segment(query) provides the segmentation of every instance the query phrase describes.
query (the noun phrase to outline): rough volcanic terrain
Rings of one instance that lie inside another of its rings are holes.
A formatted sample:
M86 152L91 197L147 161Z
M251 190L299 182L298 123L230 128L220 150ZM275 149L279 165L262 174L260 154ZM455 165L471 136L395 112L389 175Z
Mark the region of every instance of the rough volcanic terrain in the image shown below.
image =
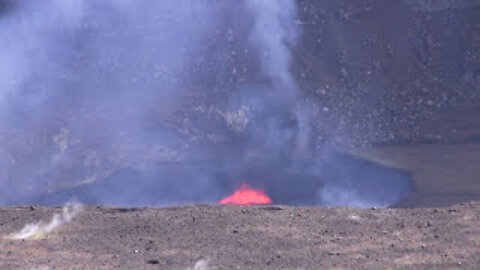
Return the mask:
M41 219L46 220L61 209L32 206L0 208L0 269L192 269L197 263L197 269L476 269L480 263L480 203L466 203L445 208L389 209L366 208L292 207L279 205L259 206L230 206L200 205L162 208L120 208L97 206L89 207L71 222L39 239L9 240L2 238L22 228L26 222L35 222ZM203 262L207 263L207 268L200 268Z

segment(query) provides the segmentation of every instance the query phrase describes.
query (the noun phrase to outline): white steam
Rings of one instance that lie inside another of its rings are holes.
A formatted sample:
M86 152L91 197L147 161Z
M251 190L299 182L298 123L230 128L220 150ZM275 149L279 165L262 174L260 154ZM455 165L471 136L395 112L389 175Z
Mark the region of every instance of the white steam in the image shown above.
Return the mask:
M296 23L297 9L295 0L246 0L242 1L176 0L149 1L145 0L55 0L33 1L11 1L12 8L0 12L0 204L14 204L30 202L56 204L68 201L72 195L87 203L127 205L149 205L202 202L220 199L221 190L230 184L227 175L243 174L261 166L270 171L280 169L315 172L314 116L316 108L305 100L291 71L292 50L300 35L300 26ZM70 219L69 211L55 217L50 223L29 225L19 235L26 237L51 230ZM356 201L352 194L326 188L319 196L326 203ZM234 80L226 75L231 69L250 78Z
M166 119L178 109L181 98L188 90L193 56L198 56L204 39L211 36L216 20L214 2L193 0L181 1L146 1L126 0L116 1L86 0L47 0L43 1L14 1L11 9L0 15L0 190L10 190L0 196L3 203L64 188L101 181L116 171L125 168L143 171L159 163L174 162L180 159L182 142L172 131L165 128Z
M323 205L334 206L344 206L365 207L369 207L373 206L384 207L389 206L393 202L397 200L397 198L389 198L382 200L377 199L379 198L370 198L369 194L367 193L362 194L361 192L352 188L342 187L342 186L329 183L322 187L316 194L317 198L319 204Z
M195 122L182 114L190 109L186 97L224 85L204 76L215 78L216 74L194 73L194 69L216 70L226 64L224 57L207 57L211 51L223 51L224 43L216 41L229 13L244 12L246 16L229 22L240 33L246 33L239 42L256 52L262 76L270 81L265 92L245 95L260 97L259 107L264 111L265 119L246 104L241 104L248 114L229 108L222 115L233 132L248 134L243 149L256 149L265 140L270 148L264 149L260 156L278 158L278 153L294 152L300 154L309 150L311 128L309 107L302 103L300 92L290 71L291 48L295 46L299 31L295 21L296 5L294 0L224 2L197 0L178 1L174 0L156 1L47 0L43 1L15 1L10 9L0 15L0 190L13 191L1 195L3 203L12 203L58 190L100 183L106 179L127 177L125 171L135 171L128 180L118 180L83 192L93 203L148 204L202 201L217 196L218 188L214 172L220 165L200 169L188 164L171 166L194 156L223 159L223 146L205 145L196 138L222 132L220 128L201 117ZM295 125L283 125L284 117L294 118ZM219 106L222 101L209 101L210 105ZM190 130L191 125L197 127L197 133ZM233 160L241 153L234 153ZM251 120L246 118L257 113Z
M279 134L288 133L287 137L294 137L294 148L293 150L294 158L310 158L312 149L310 150L312 126L311 116L313 109L310 105L303 101L299 88L290 70L292 54L291 56L291 49L296 45L299 34L299 28L296 22L297 9L295 1L289 0L268 1L254 0L250 0L245 2L248 7L255 16L255 22L252 33L251 42L255 44L259 51L260 60L264 74L270 79L273 85L273 95L281 110L291 113L296 122L295 131L290 127L283 131L281 127L274 125L273 129L267 129L267 133L274 133L268 136L268 140L274 141L283 136ZM289 142L284 140L279 143L283 146L275 145L275 147L284 148Z
M187 268L187 270L207 270L209 269L208 265L208 263L209 265L208 260L203 259L199 260L195 263L195 264L193 268Z
M83 206L80 204L66 204L62 209L62 213L55 213L50 221L51 222L46 223L42 221L36 223L32 223L25 225L25 227L18 232L12 234L7 238L12 239L28 239L30 238L35 239L42 238L54 230L72 221L77 215L83 211Z
M324 162L316 151L314 117L317 112L315 105L307 102L291 70L292 51L300 36L296 0L246 0L242 1L174 0L151 1L145 0L20 0L10 2L8 10L0 6L0 204L21 204L28 203L57 204L67 202L72 196L84 203L125 205L151 205L218 201L232 181L241 181L245 174L268 171L274 173L279 169L313 177L322 175L317 165ZM327 204L372 204L391 200L381 197L373 202L362 200L364 194L344 183L337 185L327 178L325 188L316 195L319 202ZM23 236L47 232L70 219L68 213L58 216L51 223L29 225L22 231ZM332 175L340 175L345 169L340 166Z
M255 14L255 22L251 38L251 42L256 44L259 48L259 52L264 73L269 76L275 86L275 91L285 99L290 98L296 99L299 93L294 79L290 71L291 49L296 43L299 29L295 23L296 9L295 2L291 0L265 1L258 0L247 0L246 4L252 13Z

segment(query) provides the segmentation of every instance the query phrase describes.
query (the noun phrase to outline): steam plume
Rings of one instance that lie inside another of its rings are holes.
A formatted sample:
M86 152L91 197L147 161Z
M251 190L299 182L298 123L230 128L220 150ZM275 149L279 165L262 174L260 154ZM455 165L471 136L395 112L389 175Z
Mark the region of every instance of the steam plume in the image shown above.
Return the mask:
M121 1L49 0L41 3L36 1L18 1L4 14L0 13L0 75L0 190L11 190L1 196L3 203L10 203L60 189L99 183L110 177L121 178L118 173L127 170L137 171L139 175L131 177L150 179L142 184L127 183L120 180L105 184L105 189L97 188L85 191L92 202L100 203L128 203L135 201L145 204L203 200L202 194L215 194L217 189L213 174L189 165L180 170L158 169L161 165L181 162L193 154L201 155L213 149L194 150L196 142L185 140L178 133L179 128L170 120L177 117L185 101L184 97L193 94L194 83L192 71L201 55L206 53L204 46L220 26L223 14L233 8L233 4L194 0L182 1ZM299 105L299 91L289 70L291 49L298 37L298 29L294 23L296 11L294 0L269 1L247 0L240 4L253 20L253 26L249 30L250 46L258 52L263 74L270 80L275 99L261 98L261 104L280 104L269 114L274 115L279 111L297 115L295 127L282 127L278 116L269 118L269 133L266 140L277 140L273 147L281 149L295 140L299 150L305 143L309 128L308 118ZM201 120L198 124L201 133L219 132L208 128L208 120ZM259 134L246 129L249 139L246 148L251 148ZM263 125L263 121L250 120L250 125ZM221 60L215 60L207 65L222 65ZM108 193L114 185L118 193Z
M311 132L312 124L311 120L312 108L303 101L300 91L290 70L291 54L291 48L295 46L299 35L299 29L296 23L296 2L291 0L269 1L249 0L246 4L251 13L255 14L255 21L250 39L257 49L263 73L272 83L271 89L259 89L270 93L266 99L260 102L261 106L269 108L269 102L275 104L269 113L258 125L268 128L254 134L263 133L267 135L264 144L270 144L274 142L272 148L267 152L292 151L294 155L294 159L311 158ZM285 118L294 118L294 125L284 124ZM293 149L287 147L293 142Z
M217 201L222 197L221 188L230 183L222 176L230 172L247 171L260 164L272 170L279 168L291 169L315 159L312 119L316 109L305 101L290 69L291 48L295 46L300 33L296 18L295 0L247 0L243 1L177 0L150 1L144 0L59 0L29 1L11 1L9 9L0 10L0 204L13 204L29 202L56 204L68 201L72 195L86 203L129 205L149 205ZM255 51L254 69L261 73L246 83L232 86L225 70L239 70L229 62L232 53L223 39L229 27L238 30L238 46L247 51ZM242 13L237 17L228 15Z
M252 31L251 42L258 46L263 70L266 75L271 79L278 94L282 98L287 99L296 98L299 93L295 81L290 72L290 65L291 55L290 48L295 45L298 35L298 27L294 24L296 13L295 2L290 0L268 1L250 0L245 3L254 15L255 23Z
M55 213L49 223L45 223L41 221L36 223L27 224L23 229L18 232L11 235L7 238L14 239L26 239L31 238L35 239L42 238L54 230L72 221L79 213L83 211L83 206L80 204L66 204L62 209L62 213L60 214Z
M195 264L193 268L187 268L187 270L207 270L209 269L208 264L208 260L200 259L202 260L198 260Z

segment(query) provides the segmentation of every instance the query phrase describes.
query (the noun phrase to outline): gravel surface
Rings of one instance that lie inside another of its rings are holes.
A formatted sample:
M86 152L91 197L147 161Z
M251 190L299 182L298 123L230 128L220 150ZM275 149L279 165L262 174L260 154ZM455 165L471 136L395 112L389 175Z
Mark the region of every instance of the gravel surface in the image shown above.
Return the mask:
M258 206L230 206L200 205L160 208L136 208L88 207L69 223L37 239L11 240L3 238L21 229L27 222L48 221L53 214L61 212L61 208L49 208L33 206L0 208L0 269L187 269L202 265L201 259L208 262L208 267L195 269L476 269L480 263L480 203L466 203L445 208L391 209L365 208L290 207L280 205Z

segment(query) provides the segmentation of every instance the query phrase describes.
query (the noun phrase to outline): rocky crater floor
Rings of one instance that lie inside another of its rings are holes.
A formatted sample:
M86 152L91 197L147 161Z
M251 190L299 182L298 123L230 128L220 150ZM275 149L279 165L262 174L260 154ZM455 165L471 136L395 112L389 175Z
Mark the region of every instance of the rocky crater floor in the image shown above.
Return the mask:
M21 206L0 208L0 269L7 269L394 269L475 269L480 263L480 202L473 202L438 208L416 208L406 209L319 207L292 207L280 205L246 206L218 205L195 205L159 208L121 208L98 206L88 206L69 222L63 217L64 224L49 232L24 239L11 239L12 234L21 230L27 223L48 222L55 213L61 213L62 209L58 207Z

